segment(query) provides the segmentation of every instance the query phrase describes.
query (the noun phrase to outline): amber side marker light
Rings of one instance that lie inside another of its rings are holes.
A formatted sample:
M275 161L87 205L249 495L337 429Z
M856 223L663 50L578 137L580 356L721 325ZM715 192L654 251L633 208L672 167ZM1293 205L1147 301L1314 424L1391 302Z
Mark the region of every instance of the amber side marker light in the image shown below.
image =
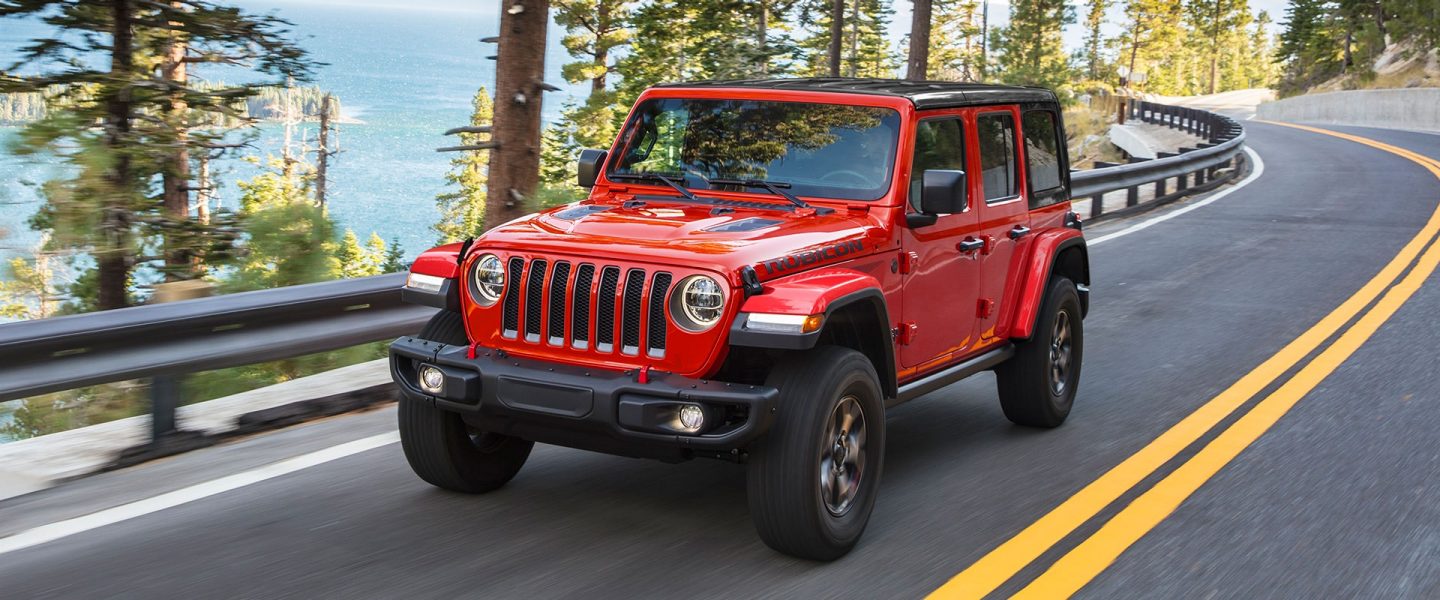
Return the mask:
M801 334L814 332L819 330L823 324L824 314L808 315L797 315L762 313L749 313L745 326L748 330L780 333Z

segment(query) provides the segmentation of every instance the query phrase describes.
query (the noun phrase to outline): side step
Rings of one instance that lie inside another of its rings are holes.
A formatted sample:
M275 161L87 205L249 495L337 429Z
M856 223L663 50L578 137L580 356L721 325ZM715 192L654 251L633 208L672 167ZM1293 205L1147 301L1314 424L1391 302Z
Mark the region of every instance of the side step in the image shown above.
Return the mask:
M909 401L957 382L977 373L992 369L1012 356L1015 351L1013 344L1007 344L1003 346L905 384L899 387L897 398L889 399L886 404L887 408Z

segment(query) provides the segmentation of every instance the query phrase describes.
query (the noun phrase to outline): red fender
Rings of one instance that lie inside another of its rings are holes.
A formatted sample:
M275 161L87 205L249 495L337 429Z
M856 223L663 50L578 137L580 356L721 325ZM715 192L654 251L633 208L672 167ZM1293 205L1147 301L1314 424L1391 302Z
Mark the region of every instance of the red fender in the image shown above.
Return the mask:
M1019 263L1021 267L1017 276L1021 280L1015 285L1007 286L1015 292L1014 298L1007 298L1007 304L1013 309L1003 312L997 325L997 337L1015 339L1028 339L1032 334L1037 315L1040 310L1055 261L1060 252L1075 245L1085 251L1085 241L1080 231L1068 228L1048 228L1026 241L1023 258ZM1076 284L1088 284L1088 281L1077 281Z
M450 279L458 277L459 273L458 257L463 243L457 242L436 247L426 251L419 256L410 267L410 272Z
M831 302L866 289L883 289L875 277L852 269L840 267L816 269L795 275L766 282L764 293L748 298L740 307L743 312L807 315L822 314L828 310Z

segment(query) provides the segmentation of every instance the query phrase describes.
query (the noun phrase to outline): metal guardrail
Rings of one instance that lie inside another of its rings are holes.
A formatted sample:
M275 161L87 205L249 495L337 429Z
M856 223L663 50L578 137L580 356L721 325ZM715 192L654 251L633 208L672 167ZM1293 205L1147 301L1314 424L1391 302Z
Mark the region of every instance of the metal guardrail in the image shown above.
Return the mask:
M388 275L303 285L70 316L12 323L0 326L0 401L134 378L175 375L284 359L415 333L435 309L401 303L399 291L404 282L405 274Z
M174 377L189 373L284 359L415 333L434 312L432 308L404 304L399 297L405 274L387 275L305 285L0 325L0 401L130 379L154 378L152 408L154 443L174 430L174 412L179 400ZM1138 185L1156 184L1157 203L1218 184L1215 171L1233 161L1240 151L1245 132L1236 121L1207 111L1133 101L1128 107L1130 116L1208 136L1212 143L1161 158L1071 173L1073 197L1093 197L1091 218L1128 211L1104 213L1100 195L1129 189L1128 207L1136 207ZM1177 179L1176 193L1165 193L1166 180Z
M1071 172L1071 194L1073 199L1091 198L1090 220L1118 217L1212 188L1234 177L1239 172L1235 161L1243 159L1244 128L1236 121L1223 115L1205 110L1146 102L1131 99L1127 104L1125 113L1131 118L1175 128L1209 140L1192 147L1179 148L1176 153L1162 152L1156 159L1133 159L1127 164L1099 163L1098 168ZM1124 190L1127 194L1125 209L1104 212L1104 195ZM1154 199L1141 205L1140 186L1154 184ZM1169 183L1173 179L1175 183L1174 191L1170 191Z

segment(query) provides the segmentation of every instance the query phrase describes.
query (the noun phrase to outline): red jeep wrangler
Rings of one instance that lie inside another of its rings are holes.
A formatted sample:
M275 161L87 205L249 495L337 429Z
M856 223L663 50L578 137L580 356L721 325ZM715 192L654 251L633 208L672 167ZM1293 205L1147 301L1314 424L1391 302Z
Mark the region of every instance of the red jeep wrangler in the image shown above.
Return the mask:
M816 560L838 559L857 543L874 505L884 462L886 409L985 370L995 370L1004 414L1018 425L1056 427L1066 419L1079 381L1089 268L1080 221L1070 210L1068 164L1059 104L1050 90L973 84L851 79L692 82L659 86L641 95L611 151L587 150L580 156L579 179L589 198L498 226L476 240L433 248L413 263L405 298L442 309L417 337L401 337L390 346L393 376L400 388L399 427L406 459L422 479L441 488L474 494L497 489L518 473L535 442L674 461L706 456L747 464L749 505L761 539L780 552Z

